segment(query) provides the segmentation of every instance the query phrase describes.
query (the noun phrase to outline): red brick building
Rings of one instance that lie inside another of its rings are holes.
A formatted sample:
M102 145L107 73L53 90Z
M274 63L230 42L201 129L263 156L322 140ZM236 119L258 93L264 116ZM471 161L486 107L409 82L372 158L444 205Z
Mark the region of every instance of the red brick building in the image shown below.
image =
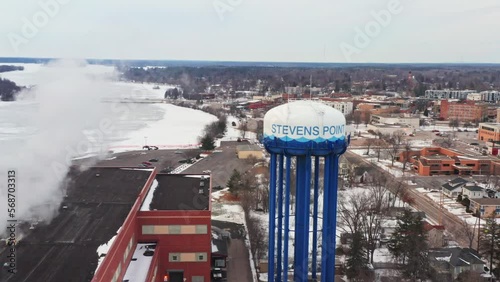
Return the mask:
M17 227L24 232L16 247L16 273L0 272L0 281L20 282L25 281L82 281L105 282L130 281L164 282L210 282L212 265L218 265L217 274L224 274L226 253L218 252L216 260L212 261L213 242L212 237L210 193L211 182L210 175L160 174L153 168L121 167L93 167L80 171L75 164L68 174L68 183L62 202L52 206L58 212L49 223L42 218L23 218ZM7 258L7 248L0 248L1 263L4 264Z
M132 282L139 277L138 281L165 282L181 282L185 281L202 282L209 282L211 278L211 234L210 177L205 176L166 174L156 174L147 182L98 269L92 281L123 281L130 278ZM142 254L150 251L150 258L144 258Z
M465 156L453 150L440 147L430 147L417 151L412 151L408 153L404 152L400 153L399 158L400 161L407 161L411 163L414 171L420 175L424 176L441 175L471 175L496 174L500 173L500 163L486 156Z
M473 101L467 100L455 102L450 102L447 100L442 100L440 110L440 118L444 120L453 119L457 119L462 122L468 121L473 122L480 122L485 121L488 117L488 106L485 104L477 103Z

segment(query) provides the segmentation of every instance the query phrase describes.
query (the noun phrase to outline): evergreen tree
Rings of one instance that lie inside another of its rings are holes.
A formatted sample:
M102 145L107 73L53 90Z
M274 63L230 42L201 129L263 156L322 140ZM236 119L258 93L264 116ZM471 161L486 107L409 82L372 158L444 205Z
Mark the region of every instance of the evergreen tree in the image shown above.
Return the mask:
M242 181L241 175L239 171L235 169L233 169L233 171L226 185L229 189L229 191L233 194L238 194L236 193L240 190Z
M426 233L423 226L422 218L418 215L413 214L410 210L405 210L402 216L398 217L398 225L392 236L388 246L389 250L395 259L401 263L401 269L404 277L412 280L429 278L430 272L430 267L428 257L428 245L426 239Z
M201 145L201 149L204 150L211 150L215 149L215 145L214 138L208 134L205 134L201 139L200 141Z
M352 240L350 244L350 249L347 255L346 268L346 274L349 279L357 278L364 274L368 269L368 262L366 254L366 246L364 238L362 233L359 231L353 234Z
M480 249L481 255L485 256L489 260L490 264L489 266L491 271L496 268L500 268L500 224L496 222L494 216L493 216L486 219L486 224L482 231L480 242Z

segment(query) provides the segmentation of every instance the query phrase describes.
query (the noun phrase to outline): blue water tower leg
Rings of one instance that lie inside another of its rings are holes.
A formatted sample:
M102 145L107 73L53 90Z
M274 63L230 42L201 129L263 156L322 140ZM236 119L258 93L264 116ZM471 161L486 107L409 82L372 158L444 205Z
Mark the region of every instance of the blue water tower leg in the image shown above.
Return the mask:
M278 160L278 193L277 198L278 196L278 210L277 217L278 215L277 232L278 230L277 239L277 255L276 276L276 281L282 281L282 252L283 240L282 242L283 226L282 222L283 220L283 176L284 156L280 153Z
M271 154L270 171L270 179L269 202L269 231L268 254L268 282L274 282L274 271L275 266L274 262L275 252L275 228L276 210L275 206L276 200L276 161L277 157L276 154Z
M285 203L284 208L285 206L284 227L283 225L284 231L284 241L283 264L283 281L288 281L288 255L289 251L288 247L289 241L289 229L290 207L290 198L291 192L290 188L291 176L291 157L286 155L286 163L285 198Z
M323 209L322 232L322 240L321 271L321 282L328 282L327 278L328 278L329 269L330 265L328 263L328 238L329 234L328 230L329 204L329 199L330 189L329 191L330 183L330 176L329 172L331 168L331 166L328 155L324 159L325 163L324 170L324 180Z
M330 208L329 215L330 215L329 219L330 223L329 222L331 232L330 237L328 249L329 249L328 258L329 262L331 265L331 272L328 273L328 281L334 281L335 275L335 257L336 235L337 209L337 201L338 181L338 177L339 155L332 155L331 157L332 167L330 171L331 174L330 179L330 183L331 187L329 196Z
M317 241L318 237L318 208L319 186L319 165L320 167L319 160L319 156L315 156L314 169L314 191L313 198L314 196L313 209L313 232L312 237L313 235L312 242L312 279L316 281L317 279L317 251L318 245Z
M307 170L308 162L310 168L310 156L297 156L297 172L298 176L297 180L296 199L296 213L295 236L295 250L294 273L294 281L299 282L306 282L308 277L308 253L309 218L309 210L310 188L310 170L308 173Z

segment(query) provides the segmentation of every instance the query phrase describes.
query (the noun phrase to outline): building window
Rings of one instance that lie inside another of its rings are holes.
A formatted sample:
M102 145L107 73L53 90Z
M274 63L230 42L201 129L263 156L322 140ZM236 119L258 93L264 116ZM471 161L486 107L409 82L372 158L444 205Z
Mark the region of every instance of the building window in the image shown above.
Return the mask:
M214 261L215 267L219 267L222 268L226 267L226 263L225 259L217 259Z
M142 234L147 235L151 235L155 234L160 235L176 235L181 234L185 235L196 234L208 234L208 229L207 225L142 225Z
M169 262L176 262L180 261L179 258L180 258L180 254L178 253L170 253L169 256Z
M170 253L169 256L169 261L172 262L206 262L207 260L207 253Z
M181 234L181 226L179 225L172 225L168 226L168 234Z
M207 254L205 253L197 253L197 261L203 262L207 261Z
M192 276L192 282L204 282L204 277L202 276Z
M195 229L195 233L198 234L207 234L207 225L196 225Z

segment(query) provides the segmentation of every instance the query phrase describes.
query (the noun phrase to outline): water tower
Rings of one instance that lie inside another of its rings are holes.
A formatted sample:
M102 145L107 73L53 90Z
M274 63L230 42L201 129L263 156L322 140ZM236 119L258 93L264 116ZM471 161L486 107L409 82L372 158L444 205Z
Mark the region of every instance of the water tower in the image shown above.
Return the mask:
M346 151L349 141L346 135L346 119L340 111L321 103L307 100L288 103L274 108L267 112L264 119L264 146L271 155L270 166L269 224L269 238L268 281L287 281L290 233L294 234L293 246L294 250L293 258L293 281L298 282L308 281L309 261L312 266L311 270L313 279L317 279L316 267L321 265L321 281L334 282L337 199L339 156ZM290 216L291 176L292 169L295 171L295 216ZM318 211L320 178L323 178L323 205L322 212ZM317 250L321 250L321 261L317 261ZM290 227L290 219L295 220L295 225ZM321 238L321 247L317 240ZM324 168L321 176L320 167ZM321 219L321 226L317 223Z

